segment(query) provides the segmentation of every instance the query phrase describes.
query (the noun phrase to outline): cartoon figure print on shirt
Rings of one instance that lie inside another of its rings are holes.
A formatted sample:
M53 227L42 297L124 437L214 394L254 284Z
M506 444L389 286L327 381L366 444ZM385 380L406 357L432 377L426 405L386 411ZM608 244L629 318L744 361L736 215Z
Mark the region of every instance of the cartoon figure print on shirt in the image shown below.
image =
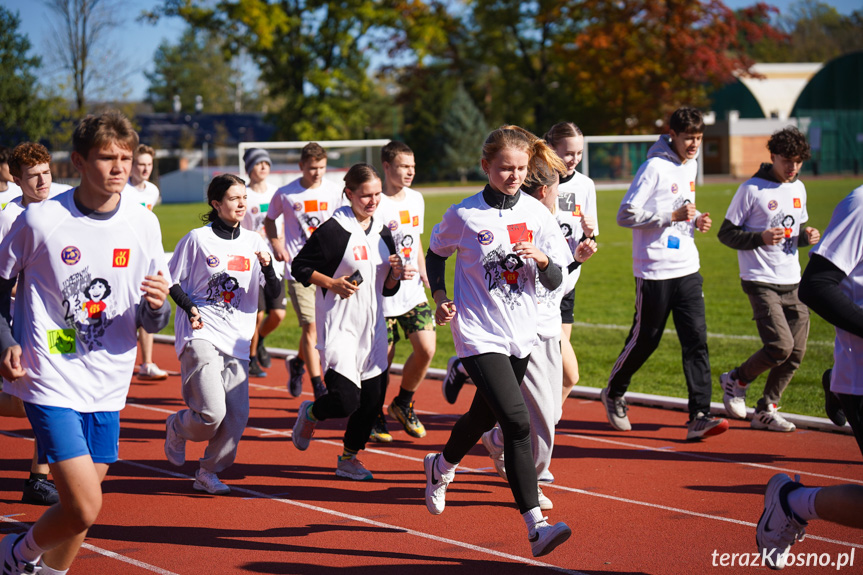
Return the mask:
M116 308L110 297L111 289L109 282L102 277L92 278L89 267L68 277L63 283L62 289L65 324L76 332L81 343L88 349L104 348L103 339L107 328L111 325L116 314Z
M526 273L524 261L516 254L512 252L507 253L502 245L499 245L483 257L483 264L489 292L492 296L497 297L512 309L521 305L519 300L524 290L526 279ZM533 233L527 227L525 223L507 225L510 245L514 245L520 242L533 242ZM487 231L481 231L478 235L478 241L485 246L493 240L492 232Z
M221 318L227 318L231 316L239 306L243 295L239 293L239 281L224 271L215 274L208 279L206 301Z
M783 241L782 246L784 254L793 255L796 251L796 242L792 236L795 220L792 215L785 215L781 212L774 216L771 222L771 227L776 227L781 225L783 229Z
M694 237L694 227L690 220L672 222L671 227L683 236ZM672 207L672 211L675 211L685 205L692 203L689 199L677 196L674 200ZM679 248L679 239L672 236L669 240L669 247L674 248ZM673 183L672 190L676 189L677 185ZM676 243L672 242L677 239Z

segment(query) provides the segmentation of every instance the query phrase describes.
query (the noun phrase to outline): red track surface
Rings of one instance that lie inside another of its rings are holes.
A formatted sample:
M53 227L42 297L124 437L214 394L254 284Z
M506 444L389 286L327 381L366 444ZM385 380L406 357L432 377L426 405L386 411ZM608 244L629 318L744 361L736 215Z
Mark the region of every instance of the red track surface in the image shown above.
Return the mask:
M190 484L204 444L187 444L187 462L181 469L169 465L163 454L165 417L182 406L178 376L156 383L133 380L128 407L122 412L121 460L112 466L104 484L104 507L72 569L73 574L327 573L422 574L512 574L552 572L683 574L756 571L751 567L714 567L723 553L754 553L756 524L762 509L764 485L775 472L799 473L807 486L863 482L863 461L852 436L804 431L788 434L751 431L745 422L734 422L727 434L699 443L686 443L683 413L647 408L631 408L632 432L612 431L598 402L569 399L564 407L552 467L557 483L543 489L555 504L549 521L566 521L575 532L569 541L539 561L532 559L525 529L507 485L495 474L480 444L469 454L448 491L446 511L432 517L424 507L422 457L443 447L456 416L467 409L474 390L466 387L456 407L444 403L438 381L427 381L417 394L416 406L429 435L416 441L390 423L396 441L387 445L370 443L361 458L376 477L371 483L340 480L332 474L342 446L343 420L321 423L308 452L298 452L289 440L300 399L291 398L285 389L286 373L282 361L275 360L267 378L251 380L251 417L235 465L219 475L234 491L229 497L218 497L193 491ZM38 518L45 508L20 503L20 489L28 469L33 445L26 420L0 419L0 531L20 531ZM813 521L806 540L791 551L829 555L830 562L854 549L854 564L841 572L863 573L863 532ZM179 370L172 346L156 345L157 362L164 368ZM786 567L789 573L837 572L829 567ZM399 378L392 377L388 399L394 395Z

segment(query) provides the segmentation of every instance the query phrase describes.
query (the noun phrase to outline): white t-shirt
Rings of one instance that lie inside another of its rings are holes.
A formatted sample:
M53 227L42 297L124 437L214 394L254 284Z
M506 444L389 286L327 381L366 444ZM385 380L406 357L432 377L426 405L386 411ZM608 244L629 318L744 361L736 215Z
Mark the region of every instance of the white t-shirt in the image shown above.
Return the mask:
M7 203L0 213L0 241L8 233L13 223L25 209L22 204L23 196L20 196Z
M457 252L453 299L457 311L452 323L452 331L457 355L461 358L486 353L498 353L523 358L529 354L537 340L538 313L536 295L537 268L534 260L522 260L512 252L512 246L521 241L531 241L546 254L552 255L566 243L557 222L548 209L537 200L522 192L514 208L500 210L489 206L481 192L449 208L440 223L433 228L429 247L438 256L447 257Z
M132 199L151 211L158 202L160 196L160 192L157 186L148 181L144 181L145 190L140 190L131 184L131 182L127 183L123 191L124 194L129 194Z
M816 253L828 260L848 276L840 283L840 288L857 306L863 306L863 185L854 190L839 203L833 213L831 220L818 245L811 250L809 254ZM837 327L834 349L834 365L832 373L831 390L836 393L863 395L863 339Z
M599 235L595 184L592 179L576 171L568 181L559 183L558 208L555 215L572 254L574 255L580 239L584 236L581 224L584 215L592 216L596 224L594 236ZM575 286L581 273L581 266L571 273L567 279L567 283L571 286L567 293Z
M13 182L7 182L7 189L0 193L0 209L4 209L7 203L16 198L22 196L22 191L20 187Z
M4 385L4 390L28 402L40 405L69 408L82 412L117 411L123 408L136 360L137 348L136 310L141 300L140 288L145 276L161 272L170 281L157 219L148 211L122 197L117 212L108 220L98 220L82 215L74 203L72 190L51 199L29 205L0 244L0 277L11 279L21 274L15 304L14 336L22 347L22 363L27 375Z
M299 178L278 189L270 202L267 214L268 218L275 220L280 216L284 216L284 230L285 246L290 258L285 264L285 279L293 279L290 270L290 262L296 255L314 230L333 215L336 210L343 205L342 189L325 178L318 188L309 189L303 187Z
M419 256L421 249L421 235L424 229L424 199L421 193L409 188L403 188L404 196L400 201L385 195L381 195L381 201L375 213L375 219L380 221L389 228L392 234L397 253L405 266L410 265L419 270ZM401 281L398 292L391 297L384 298L383 308L385 317L398 317L410 311L419 305L428 301L420 275L417 272L413 279Z
M72 188L72 186L52 181L49 191L49 198L52 198Z
M760 232L775 227L784 227L784 239L777 245L764 245L752 250L737 250L740 274L742 280L784 285L799 284L801 271L797 249L801 223L808 221L806 189L802 182L779 183L754 176L742 184L738 189L730 204L725 218L736 226L741 226L745 232Z
M198 309L204 326L198 330L192 330L187 314L181 310L175 317L175 349L179 358L189 339L204 339L223 353L244 360L248 360L251 340L255 330L259 288L264 285L265 280L255 251L267 251L267 245L258 234L242 228L238 237L232 240L219 238L209 225L192 230L178 242L169 264L171 275Z
M269 184L265 182L266 188L263 193L258 192L247 186L247 207L245 215L241 223L242 227L248 230L256 232L264 239L269 251L273 252L272 246L269 240L266 236L264 224L272 198L276 192ZM283 276L285 267L284 263L273 260L274 269L278 275ZM284 230L284 216L279 216L275 221L277 230Z

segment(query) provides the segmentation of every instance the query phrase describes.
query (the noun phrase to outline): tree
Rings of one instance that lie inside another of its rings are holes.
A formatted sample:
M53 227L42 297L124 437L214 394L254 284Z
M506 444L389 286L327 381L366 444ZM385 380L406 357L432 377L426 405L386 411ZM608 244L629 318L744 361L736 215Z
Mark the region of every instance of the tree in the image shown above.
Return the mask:
M41 64L40 58L28 55L31 45L29 39L17 31L21 23L19 16L0 5L0 76L3 80L0 84L0 139L9 144L26 139L39 140L48 134L51 128L50 102L41 97L34 72L40 68Z
M462 183L467 182L467 176L470 170L477 167L480 150L487 135L487 125L480 111L476 106L462 84L459 84L445 113L440 125L441 135L443 145L442 168L452 173L458 174Z

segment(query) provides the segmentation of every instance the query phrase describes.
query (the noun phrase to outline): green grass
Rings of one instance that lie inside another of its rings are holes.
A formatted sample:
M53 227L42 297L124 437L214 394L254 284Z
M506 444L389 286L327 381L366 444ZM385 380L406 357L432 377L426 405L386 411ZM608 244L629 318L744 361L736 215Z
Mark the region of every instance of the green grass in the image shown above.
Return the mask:
M586 264L577 288L575 319L594 327L574 327L572 341L579 359L582 386L604 387L613 364L623 346L634 311L634 284L631 259L631 232L616 225L615 216L625 190L598 191L600 237L598 253ZM757 336L751 308L740 286L736 253L718 242L716 235L737 185L729 183L705 185L698 187L698 209L711 213L714 223L712 231L697 237L704 283L711 362L714 384L713 401L721 401L718 376L737 365L760 347L759 341L735 339L721 336ZM832 365L833 328L813 313L807 355L783 398L782 409L787 412L823 416L823 395L820 384L821 373ZM686 388L682 373L679 342L674 334L666 334L656 352L633 378L631 390L686 398ZM809 223L823 232L837 203L860 182L847 180L807 180ZM199 215L206 211L202 204L160 205L155 210L161 221L165 250L172 250L177 241L191 228L200 225ZM426 246L428 236L447 208L462 198L464 194L428 194L426 198ZM296 349L300 332L294 312L289 309L286 320L267 340L268 345ZM444 368L454 349L449 327L437 328L437 351L432 367ZM760 394L767 375L762 375L753 385L748 404L752 407ZM397 349L395 362L404 362L411 347L402 343ZM448 278L451 287L455 257L448 260ZM801 263L806 266L808 247L800 250ZM172 323L164 332L174 333ZM620 328L600 326L625 326Z

